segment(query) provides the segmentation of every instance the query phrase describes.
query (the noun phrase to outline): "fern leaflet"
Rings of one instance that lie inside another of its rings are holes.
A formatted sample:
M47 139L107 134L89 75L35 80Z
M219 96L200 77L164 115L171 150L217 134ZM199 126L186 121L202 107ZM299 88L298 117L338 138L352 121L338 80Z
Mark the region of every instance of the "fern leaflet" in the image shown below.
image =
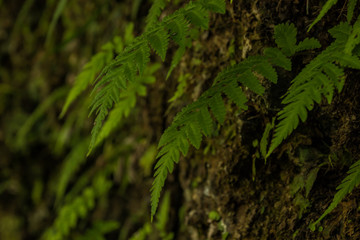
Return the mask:
M348 2L347 17L347 22L350 23L353 17L353 14L358 0L349 0Z
M146 22L145 31L153 27L153 25L157 23L158 21L158 19L163 9L165 8L166 4L166 0L154 0L154 1L150 9L147 17L146 18Z
M304 50L318 48L321 46L318 40L311 38L312 39L307 38L303 41L298 44L296 44L297 40L296 38L297 34L297 30L294 24L284 23L276 26L274 30L274 35L275 41L277 45L282 51L286 56L291 56L295 54L296 52Z

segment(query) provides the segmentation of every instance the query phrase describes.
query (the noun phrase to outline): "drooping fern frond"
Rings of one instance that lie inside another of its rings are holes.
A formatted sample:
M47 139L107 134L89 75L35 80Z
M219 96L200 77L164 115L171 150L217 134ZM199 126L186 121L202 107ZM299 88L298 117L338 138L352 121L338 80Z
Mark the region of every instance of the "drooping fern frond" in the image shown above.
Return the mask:
M356 5L358 1L359 0L348 0L347 16L347 22L350 23L353 17L354 12Z
M352 190L360 184L360 160L351 165L349 171L346 173L348 174L343 180L340 185L336 188L337 192L334 197L331 204L330 205L326 210L315 222L310 225L311 230L315 231L315 226L327 215L343 200L346 195L352 192Z
M184 25L184 18L186 23L190 23L201 28L208 28L208 20L209 9L216 9L216 12L224 13L226 9L221 7L225 7L224 0L213 0L211 1L197 1L191 2L184 7L178 10L174 13L166 17L160 22L155 23L140 36L134 39L132 43L109 64L103 70L99 76L93 91L95 96L91 105L90 114L95 113L96 117L92 133L92 137L89 148L90 153L96 142L104 121L113 105L120 101L120 92L126 89L129 82L136 81L135 75L143 73L141 72L150 60L150 47L160 56L163 61L165 60L169 39L173 39L175 43L179 44L180 49L186 47L181 39L186 39L189 32L178 26ZM179 56L175 56L178 60L174 63L178 62ZM178 54L182 55L183 51Z
M82 235L74 238L74 240L104 240L105 238L105 236L104 235L116 230L120 227L120 224L116 221L96 221L90 229L86 230L86 232Z
M239 84L249 88L252 91L261 95L264 91L264 87L259 83L258 76L261 75L273 82L277 82L277 73L269 61L278 61L275 58L276 54L272 54L270 59L258 56L250 57L238 64L232 66L224 70L215 78L213 86L203 93L198 100L183 108L181 112L176 115L171 125L165 131L160 139L158 146L160 150L157 156L158 161L155 167L154 181L151 190L151 220L155 214L157 209L161 191L163 187L168 174L172 172L174 168L174 163L179 162L181 152L185 157L191 144L198 150L200 147L203 136L207 137L211 136L214 129L215 121L210 113L210 111L219 124L223 124L225 120L226 110L224 100L225 96L241 110L247 109L246 103L247 99L242 89ZM279 59L287 59L283 53L274 51L280 56ZM290 66L290 59L288 62L283 65Z
M147 67L144 71L143 75L136 77L141 79L129 84L127 91L120 92L120 100L110 112L108 117L105 122L102 128L96 141L95 146L99 145L102 141L106 139L110 134L121 122L123 118L128 116L135 106L137 98L137 95L142 96L146 96L146 88L145 84L151 84L155 82L155 77L152 75L162 66L159 64L154 64Z
M315 102L319 104L323 95L330 105L335 90L341 91L344 84L344 68L349 68L360 69L360 61L358 57L345 53L345 46L349 44L349 41L353 41L350 37L355 30L348 23L342 23L329 31L336 40L325 50L323 51L315 58L292 80L292 84L288 90L282 103L286 105L278 114L279 123L277 124L271 145L267 154L267 158L281 142L291 134L293 130L299 125L299 118L303 123L307 118L307 112L312 110Z
M66 158L64 161L57 184L56 193L56 203L59 203L60 201L63 197L69 182L74 175L74 174L80 167L85 161L86 159L87 148L89 143L89 139L85 139L76 145Z
M308 30L309 32L313 26L320 21L331 8L334 5L339 1L337 0L328 0L322 8L319 14L318 15L309 27ZM356 5L358 0L348 0L347 15L347 19L348 23L350 23L352 19L355 8Z
M87 87L94 82L98 73L108 64L110 63L114 56L114 52L119 53L123 51L124 45L128 44L133 41L134 37L132 33L134 25L131 23L125 27L125 33L123 38L116 36L112 41L108 42L101 47L101 51L93 56L89 62L85 64L85 65L80 73L76 78L74 86L71 89L66 99L60 115L61 119L68 110L70 106L81 93L86 90Z
M67 0L60 0L57 5L56 8L56 9L50 24L49 27L46 37L45 44L46 47L50 47L49 46L51 42L51 38L53 33L55 29L56 24L60 17L67 3Z
M88 86L91 82L95 80L96 76L102 69L106 64L110 62L113 56L113 49L111 43L107 43L102 47L100 52L93 56L90 61L84 67L82 71L77 77L74 85L70 91L67 97L61 113L60 118L64 116L71 104Z
M84 219L88 214L95 206L95 201L102 196L104 196L111 187L113 183L107 178L110 172L108 167L108 169L99 172L94 178L92 182L92 185L84 189L81 194L77 196L61 207L57 216L52 226L46 230L44 234L41 239L46 240L59 240L68 239L68 236L71 230L75 228L77 224L80 219ZM113 166L110 167L113 169Z

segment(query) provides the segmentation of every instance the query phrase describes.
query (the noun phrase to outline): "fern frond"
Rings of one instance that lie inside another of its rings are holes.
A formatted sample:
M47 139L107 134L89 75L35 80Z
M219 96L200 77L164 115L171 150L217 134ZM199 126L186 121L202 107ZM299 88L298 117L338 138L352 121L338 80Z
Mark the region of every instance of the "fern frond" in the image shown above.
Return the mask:
M210 11L223 14L225 13L226 5L225 0L201 0L200 3L204 8Z
M291 61L277 48L267 48L265 49L264 50L264 54L266 58L272 65L278 66L283 68L286 70L291 71Z
M221 124L223 124L225 120L226 112L225 106L220 93L219 93L215 95L210 99L209 100L209 106L211 109L213 114L217 121Z
M89 142L89 138L77 144L65 159L62 167L57 185L56 192L56 203L59 203L60 201L63 197L66 189L71 179L74 175L74 174L79 168L86 160L86 155Z
M349 36L352 32L351 25L349 29L343 23L339 26L345 26L343 31L337 26L328 32L338 38L325 50L314 59L292 80L292 84L288 90L282 103L287 105L277 114L280 121L276 127L273 139L268 152L267 158L280 143L289 136L299 123L299 118L304 122L307 117L307 111L310 111L313 107L314 102L321 102L321 96L325 96L330 104L336 88L339 92L343 86L343 68L347 67L356 69L360 69L360 61L358 57L344 53L346 43L348 42ZM339 66L334 65L336 62Z
M113 56L112 49L113 51L113 47L111 43L107 43L102 47L102 51L93 56L90 61L84 67L80 74L76 78L75 85L71 89L67 97L60 116L62 118L65 114L70 106L73 102L88 86L91 82L95 80L96 74L101 71L104 66L110 62Z
M353 17L353 15L356 5L358 1L359 0L348 0L347 16L347 22L350 23Z
M167 80L170 76L172 72L179 63L180 62L182 57L185 53L186 49L185 47L179 47L175 53L172 60L169 70L166 77Z
M354 24L353 26L353 30L345 46L345 53L350 54L351 54L356 45L360 44L360 15L357 20Z
M200 127L202 131L204 136L206 137L210 136L213 130L213 121L209 112L207 108L201 108L198 113L197 115L197 119L198 120L194 121L199 123L199 126L196 127ZM201 139L200 140L201 142Z
M134 57L134 60L136 64L140 75L144 72L144 70L146 67L150 59L150 49L147 44L143 44L145 45L140 46Z
M277 74L266 58L262 57L250 57L242 62L227 68L218 74L214 81L214 84L200 96L198 100L190 104L181 110L175 117L171 125L165 131L161 137L158 146L160 150L157 156L159 160L155 167L154 181L151 191L151 213L152 219L156 211L160 196L161 191L163 187L168 173L173 172L174 164L178 162L180 157L180 151L185 157L191 143L196 149L200 148L203 135L207 137L211 136L215 120L221 125L225 122L226 110L223 97L228 96L228 99L236 104L241 111L247 109L246 103L247 99L239 85L240 83L259 94L263 93L264 89L259 82L258 75L268 78L274 82L277 80ZM209 109L215 119L211 117ZM255 76L254 72L259 74Z
M360 160L351 165L349 171L346 173L348 174L343 180L340 185L336 188L337 192L334 197L331 204L330 205L326 210L315 222L311 224L310 228L315 231L315 226L326 216L343 200L346 195L352 192L354 188L358 186L360 183Z
M274 29L274 35L275 41L278 47L283 51L285 55L290 56L294 54L295 52L296 46L296 42L297 30L293 23L284 23L282 24L276 25Z
M168 46L169 38L172 37L182 43L179 43L180 49L175 56L170 70L172 71L176 64L179 62L184 51L183 39L186 39L187 34L181 33L185 28L178 27L188 21L194 25L203 28L208 28L208 18L209 12L206 8L207 4L202 5L199 1L191 2L181 9L166 17L160 22L153 24L140 36L134 39L132 43L128 46L112 61L104 67L98 77L93 91L96 95L91 105L90 114L94 112L97 114L92 132L92 137L89 148L89 154L95 144L103 123L111 107L119 101L119 92L127 87L128 83L134 80L136 75L142 71L149 60L148 49L149 44L161 58L164 62ZM215 0L210 1L217 6L222 6L222 0ZM133 66L136 62L136 68Z
M87 240L92 239L97 240L101 240L105 239L105 234L107 234L118 229L119 229L120 225L117 221L96 221L91 228L86 230L86 231L83 235L74 237L74 240Z
M190 23L191 23L194 25L203 29L208 29L209 19L209 13L201 4L197 3L192 3L194 4L189 4L188 8L188 12L187 10L184 15L185 15L186 19L188 19Z
M275 26L274 31L274 35L275 41L277 45L282 51L286 56L291 56L295 54L297 52L305 50L318 48L321 47L321 46L318 40L314 38L307 38L298 44L296 39L297 35L297 30L294 24L284 23L279 25Z
M315 49L316 48L320 48L321 46L320 42L317 39L313 38L307 38L302 41L296 46L295 51L296 52L307 50Z
M155 179L152 186L151 191L151 221L152 221L158 206L161 191L165 183L165 181L167 177L168 172L172 173L174 167L174 163L179 161L180 153L174 145L166 154L162 155L155 167L156 170L154 175Z
M318 15L309 27L308 29L308 33L314 25L322 19L325 14L329 11L332 6L336 4L338 0L328 0L322 8L319 14Z
M112 185L111 181L107 179L108 171L102 171L93 179L92 185L84 189L81 194L73 199L62 207L59 211L58 215L53 224L43 235L42 239L47 240L57 240L66 239L72 229L76 226L79 219L85 218L90 210L94 208L96 199L104 195L110 189Z
M98 136L96 140L95 146L99 145L102 141L106 139L115 128L120 125L121 121L124 117L128 117L131 111L135 107L137 96L137 94L141 96L146 96L146 88L144 84L150 84L155 82L155 78L151 75L160 68L160 64L154 64L151 66L146 68L143 75L136 77L141 79L135 81L134 83L130 83L126 91L120 93L120 100L110 112L109 115L100 131Z
M166 28L170 31L170 35L173 40L181 47L184 48L185 46L185 40L189 33L188 32L189 24L188 22L183 15L180 15L173 19L170 19L168 23L166 24ZM166 23L167 18L165 18L164 20Z
M151 46L157 54L161 57L162 61L166 60L165 59L166 53L168 47L169 39L168 31L163 27L158 27L158 29L157 31L152 33L147 36L147 39Z
M94 82L96 76L106 65L110 63L113 57L113 50L118 53L123 51L124 44L128 44L133 41L134 38L132 34L134 26L134 24L130 23L126 26L125 31L124 38L118 37L120 36L115 36L112 42L108 42L101 47L101 51L93 56L90 61L85 65L83 69L80 73L76 78L74 86L71 89L67 97L60 116L62 118L65 114L70 106L74 101L90 84ZM143 58L140 56L136 58L137 65L144 62ZM141 69L138 70L142 73ZM149 56L149 53L147 53L147 56ZM147 52L150 50L148 48ZM146 55L146 49L145 51L144 51Z
M321 20L326 13L330 10L330 8L338 2L338 0L328 0L325 4L316 18L309 27L308 29L308 33L314 25ZM347 22L350 23L353 17L353 14L358 0L350 0L348 1L347 12Z

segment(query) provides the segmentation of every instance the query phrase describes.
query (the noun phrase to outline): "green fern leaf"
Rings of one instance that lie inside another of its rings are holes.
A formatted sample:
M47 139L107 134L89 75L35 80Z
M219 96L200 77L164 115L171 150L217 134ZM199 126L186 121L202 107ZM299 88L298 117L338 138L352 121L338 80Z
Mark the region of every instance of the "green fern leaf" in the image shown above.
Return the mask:
M291 103L284 107L285 108L278 113L278 120L281 120L276 127L275 133L266 157L267 158L284 139L286 139L289 134L298 126L299 122L299 116L302 121L305 121L307 117L307 111L313 109L313 103L312 96L308 94L316 91L309 90L309 92L305 92L297 95L297 101Z
M86 160L86 155L88 147L89 141L89 139L85 139L76 145L66 158L65 157L64 163L61 170L59 179L57 184L56 193L56 203L59 203L60 201L63 197L66 189L71 179L74 175L74 174L78 169Z
M96 117L94 126L92 132L92 139L89 148L89 153L94 146L97 137L104 121L111 107L119 101L119 93L122 89L126 89L128 82L134 80L137 73L135 68L141 73L149 60L148 49L148 45L160 56L163 61L165 60L170 34L174 34L175 30L179 41L182 36L185 40L185 47L188 46L187 34L181 34L181 30L173 28L173 33L166 27L173 21L181 21L185 17L190 23L203 28L208 28L208 11L197 1L191 2L179 10L165 18L160 22L155 23L148 27L142 35L134 39L132 43L127 46L116 58L105 66L97 78L93 93L96 92L96 94L90 108L90 113L95 112L98 116ZM183 48L177 52L170 69L172 71L173 69L180 60L183 53ZM136 67L133 66L135 61Z
M213 121L209 112L207 108L201 108L198 113L197 116L197 120L198 124L201 128L203 132L203 134L207 137L211 135L213 128Z
M276 25L274 29L274 35L275 41L278 47L281 48L285 55L290 56L294 54L295 52L296 46L296 42L297 30L294 24L284 23L282 24Z
M348 174L342 182L336 189L338 190L334 197L333 201L323 214L312 224L311 228L314 229L317 224L326 216L343 200L346 195L352 192L352 190L360 184L360 160L359 160L352 165L347 173Z
M318 48L322 47L321 46L320 42L317 39L313 38L306 38L297 45L295 49L296 52L307 50Z
M87 88L90 83L94 81L97 73L101 71L103 67L110 62L113 56L112 49L113 51L113 46L111 43L107 43L102 47L102 51L93 56L90 61L84 67L81 73L77 77L74 85L71 89L67 97L60 116L62 118L65 114L70 106L79 95Z
M140 74L141 75L144 71L148 62L149 62L150 58L150 49L147 44L145 44L138 48L138 49L135 54L134 59L135 62L137 66L138 70Z
M162 27L160 27L157 31L153 32L147 36L147 39L152 48L154 49L157 54L161 57L162 61L165 61L166 54L168 46L169 38L168 32Z
M278 79L278 76L276 71L273 67L269 62L265 60L266 61L261 61L260 63L255 65L254 67L254 71L260 74L266 78L271 81L271 82L276 84Z
M201 148L200 147L201 142L202 138L202 133L201 135L200 127L196 121L194 121L189 124L185 128L186 135L193 146L197 149Z
M185 47L179 47L175 53L172 60L169 70L166 77L167 80L170 76L172 72L179 63L181 61L182 57L184 54L186 50Z
M127 97L118 103L116 105L110 112L109 116L98 135L95 146L99 145L99 144L107 138L110 134L121 122L123 118L128 116L130 112L135 106L136 101L136 97L137 96L134 95Z
M209 19L209 12L205 9L199 4L190 4L189 7L190 11L186 11L185 16L192 24L199 27L203 29L208 29Z
M125 78L130 82L134 82L136 74L136 67L135 62L129 62L126 64L124 64L123 69L124 67L124 71L123 73ZM126 88L126 84L124 87ZM122 82L124 81L119 81Z
M173 170L173 163L178 163L180 156L180 151L185 156L188 151L190 143L196 148L200 148L203 133L204 136L210 136L212 131L213 125L211 116L208 109L210 109L214 117L220 124L224 124L226 113L226 109L223 98L224 94L242 110L248 108L245 104L247 100L245 95L239 86L239 82L251 90L260 94L264 93L264 88L260 84L258 79L253 72L254 71L274 82L277 80L277 75L274 69L269 63L269 59L273 60L277 58L283 59L283 64L289 69L291 65L285 55L279 50L269 50L269 57L251 57L241 63L232 66L227 68L217 75L212 86L202 94L198 100L190 104L181 110L175 117L171 125L165 131L161 137L158 146L160 150L157 156L159 159L155 167L155 179L151 190L152 194L151 201L152 203L151 212L152 218L155 213L158 205L161 190L163 186L168 173ZM176 150L176 154L171 153Z
M176 140L176 143L181 152L184 156L186 156L189 149L190 145L188 141L185 133L183 132L179 132Z
M347 43L346 43L344 52L348 54L351 54L356 45L360 44L360 15L356 21L353 26L353 30L348 39Z
M331 35L334 38L338 41L341 42L345 42L349 39L348 38L352 31L352 27L349 23L345 22L342 22L336 26L332 28L328 31Z
M225 13L226 5L225 0L201 0L200 3L205 9L218 13L224 14Z
M237 105L239 109L245 110L247 109L245 104L247 101L247 99L245 95L239 86L238 87L236 82L233 82L224 88L224 93Z
M154 0L153 4L152 5L146 18L146 22L145 31L146 31L152 28L158 21L158 19L163 9L165 8L166 4L166 0Z
M212 112L217 120L222 125L225 120L226 112L224 103L220 94L216 94L210 99L209 100L209 107L211 108Z
M333 54L333 57L335 61L338 61L341 66L356 69L360 69L360 59L357 57L349 54L345 54L342 52L337 52Z
M275 48L265 48L264 53L266 59L273 65L281 67L285 69L286 70L291 71L291 62L279 49Z
M329 11L332 6L336 4L338 0L328 0L322 8L320 12L316 18L309 27L308 29L308 33L314 25L322 19L325 14Z
M156 171L154 175L155 178L151 189L151 221L152 221L157 209L160 197L161 191L165 183L165 181L167 177L168 172L172 173L174 166L174 162L177 162L180 156L180 154L178 150L176 150L175 146L170 149L171 150L162 156L155 167Z
M325 63L327 64L324 64L322 68L323 68L324 73L328 76L331 81L335 86L338 90L338 92L341 92L342 89L344 84L343 78L344 74L345 74L343 69L339 67L334 64L330 63Z
M329 31L336 39L331 45L308 64L292 82L292 84L287 93L285 99L281 102L288 105L283 110L279 112L278 117L280 121L275 130L275 134L268 153L267 154L267 158L271 153L298 125L298 118L305 122L307 115L307 111L313 109L313 102L319 103L321 100L321 96L325 96L329 104L332 100L336 88L339 92L342 88L344 83L343 70L338 67L333 67L335 61L342 67L348 67L356 69L360 68L360 62L358 58L348 54L344 54L344 49L352 29L345 22L335 27ZM343 29L338 27L343 25Z
M358 0L350 0L348 1L347 16L347 22L350 23L353 17L353 14Z
M251 70L248 70L244 72L239 79L240 82L246 86L252 91L260 95L262 95L263 94L265 90L263 86L259 83L258 79L254 75Z
M189 24L182 14L180 15L175 18L168 18L170 19L168 23L166 23L166 28L169 29L171 38L181 47L185 48L185 42L186 38L188 35ZM168 19L166 18L163 20L165 21Z

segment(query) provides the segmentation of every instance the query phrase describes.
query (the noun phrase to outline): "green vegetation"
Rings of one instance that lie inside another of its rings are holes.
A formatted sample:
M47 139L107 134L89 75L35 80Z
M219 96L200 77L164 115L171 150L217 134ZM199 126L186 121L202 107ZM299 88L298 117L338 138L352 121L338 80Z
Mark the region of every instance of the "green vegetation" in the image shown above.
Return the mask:
M325 30L316 29L339 3L335 0L328 0L304 29L303 18L277 17L261 20L268 7L281 12L281 0L276 7L243 1L207 0L180 1L158 0L117 1L84 3L80 1L46 1L36 11L37 1L26 0L18 11L17 18L13 17L14 6L0 1L0 13L12 20L0 23L0 41L10 28L9 40L2 45L0 73L0 151L3 155L0 163L0 239L35 239L50 240L73 239L133 239L237 239L252 233L258 237L278 239L304 237L320 238L334 230L327 215L336 214L335 208L360 184L360 156L356 128L360 114L356 99L358 87L348 85L358 76L360 68L360 18L357 0L347 0L346 14ZM355 107L342 99L346 88L352 95ZM267 220L272 219L276 226L291 226L291 234L273 227ZM257 221L263 221L259 226L272 226L267 233L252 224ZM350 224L355 218L348 213L340 217ZM351 113L342 118L340 104ZM334 179L340 184L335 190L323 183L335 184ZM316 120L319 115L329 119ZM349 168L347 176L343 170Z

